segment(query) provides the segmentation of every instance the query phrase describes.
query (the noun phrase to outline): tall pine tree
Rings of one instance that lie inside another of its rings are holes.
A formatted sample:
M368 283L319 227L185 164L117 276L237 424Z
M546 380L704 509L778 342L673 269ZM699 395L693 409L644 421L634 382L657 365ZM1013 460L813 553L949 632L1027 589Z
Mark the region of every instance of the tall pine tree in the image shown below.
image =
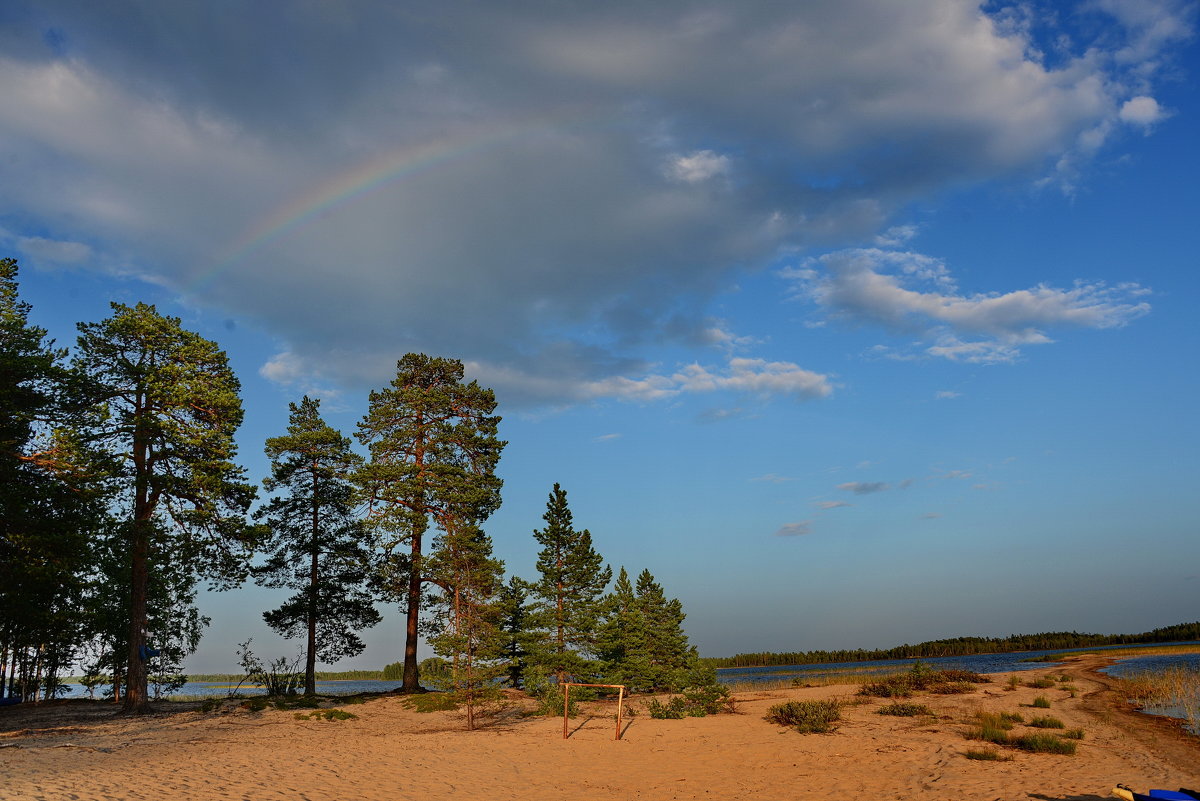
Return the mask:
M696 649L690 645L682 626L685 616L680 601L666 598L662 587L647 570L643 570L634 586L623 567L612 592L605 600L606 617L599 637L601 657L604 663L606 676L615 683L624 684L633 691L678 691L688 686L711 683L712 679L700 666Z
M556 482L547 502L547 510L543 516L545 528L534 532L535 539L543 546L536 563L540 578L533 584L541 624L546 633L547 646L540 658L543 667L555 675L559 683L566 681L568 675L585 675L591 671L589 658L596 648L595 635L599 625L603 593L612 576L611 568L603 565L602 557L593 548L589 530L575 531L565 491Z
M467 521L480 525L499 505L502 480L494 473L505 442L497 438L499 416L494 415L496 403L493 392L473 382L463 383L463 366L461 361L410 353L397 362L397 375L388 388L370 394L368 412L359 425L357 438L370 449L370 460L355 473L355 481L368 510L368 521L380 535L385 554L381 578L391 597L402 599L406 610L403 691L419 691L417 647L425 570L424 537L432 522L447 532Z
M113 303L113 316L99 323L80 324L76 367L96 389L91 437L111 454L117 465L113 478L119 483L128 515L124 532L124 554L129 561L128 622L125 709L133 713L147 710L147 663L148 589L151 572L152 540L157 530L173 538L168 548L188 568L224 585L240 581L247 573L252 537L244 516L256 493L235 462L234 434L243 417L239 383L218 345L182 328L178 318L164 317L146 303L132 307Z
M305 637L305 694L314 694L316 660L328 663L361 653L365 646L356 631L375 625L380 619L366 586L371 569L366 527L354 517L353 488L348 477L362 462L350 449L350 440L325 422L319 411L320 401L305 396L298 405L292 404L287 434L266 440L266 454L271 460L271 475L263 482L267 490L278 494L255 515L266 522L270 534L261 547L270 554L264 564L254 570L258 582L267 586L292 588L298 591L279 607L263 614L267 624L285 637Z

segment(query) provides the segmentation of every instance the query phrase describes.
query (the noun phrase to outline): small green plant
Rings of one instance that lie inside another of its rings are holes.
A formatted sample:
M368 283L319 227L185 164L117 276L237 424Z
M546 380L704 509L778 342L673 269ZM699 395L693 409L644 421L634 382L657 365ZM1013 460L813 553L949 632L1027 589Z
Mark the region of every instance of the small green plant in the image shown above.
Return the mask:
M1052 729L1064 729L1065 725L1060 719L1049 716L1042 716L1034 718L1029 721L1028 725L1035 728Z
M1011 744L1022 750L1034 753L1048 753L1070 755L1076 754L1076 743L1069 740L1064 740L1051 734L1036 733L1023 735L1014 739Z
M1083 740L1085 735L1083 728L1076 728L1074 729L1069 729L1059 733L1059 736L1063 738L1075 740Z
M1059 682L1069 682L1071 679L1071 677L1065 674L1061 674L1057 677Z
M258 696L242 702L241 706L251 712L257 712L265 710L269 706L269 701L264 697Z
M859 692L862 695L889 698L909 698L914 692L927 691L945 694L952 694L974 691L973 684L987 683L992 680L986 676L968 670L954 669L935 671L918 661L910 671L863 685Z
M963 754L967 759L983 761L1012 761L1013 757L1008 754L1004 754L994 749L969 749Z
M1029 686L1039 689L1047 689L1056 686L1053 678L1047 677L1041 677L1031 682Z
M1021 714L1012 712L1000 712L999 716L1001 720L1011 723L1018 723L1016 724L1024 723L1024 719Z
M647 702L646 709L650 717L654 719L682 719L687 717L686 705L683 698L676 696L663 703L655 698Z
M832 731L836 728L835 724L840 718L840 705L835 700L806 700L804 701L790 701L772 706L765 715L765 720L780 725L792 727L801 733L824 733Z
M881 707L876 710L877 714L904 717L912 717L926 715L932 715L932 712L928 706L912 703L908 703L892 702L892 703Z
M218 698L211 698L204 701L199 707L199 711L207 713L219 710L222 705L222 700Z
M455 711L460 707L451 694L442 692L430 692L409 695L405 697L403 704L419 713L428 713L444 711ZM561 697L560 695L558 710L561 714Z
M314 696L303 696L289 699L277 699L271 702L273 707L279 710L298 709L298 708L315 709L319 708L320 704L320 699Z
M1044 696L1037 696L1030 705L1036 708L1051 708L1051 702Z
M1020 678L1015 673L1009 676L1007 683L1008 685L1006 689L1010 691L1016 690L1022 683Z
M357 719L357 715L345 711L340 709L326 709L306 713L302 712L295 712L294 715L297 720L324 720L328 721L339 720L348 720Z
M702 717L707 715L733 711L733 702L731 698L729 689L719 684L712 684L685 689L681 694L689 716Z
M966 737L970 739L980 740L1000 745L1005 745L1009 743L1008 732L1013 726L1012 716L1005 713L993 713L980 711L975 714L976 726L967 732Z

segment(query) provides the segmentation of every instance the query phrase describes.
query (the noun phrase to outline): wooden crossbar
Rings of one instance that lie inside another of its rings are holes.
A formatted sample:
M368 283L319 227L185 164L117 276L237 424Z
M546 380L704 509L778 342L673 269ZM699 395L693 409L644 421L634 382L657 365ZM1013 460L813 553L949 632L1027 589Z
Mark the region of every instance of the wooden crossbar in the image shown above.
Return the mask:
M625 685L603 684L569 683L562 684L564 695L564 705L563 738L568 740L569 698L570 687L610 688L619 690L615 733L614 740L619 740L621 736L621 730L623 703L623 699L626 689Z

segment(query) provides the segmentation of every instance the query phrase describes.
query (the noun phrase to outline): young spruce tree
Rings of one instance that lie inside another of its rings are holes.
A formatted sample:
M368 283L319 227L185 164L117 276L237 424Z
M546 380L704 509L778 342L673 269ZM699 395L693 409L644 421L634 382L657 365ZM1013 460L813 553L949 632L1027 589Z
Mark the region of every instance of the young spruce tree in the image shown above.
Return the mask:
M606 617L599 637L601 657L605 663L605 675L615 683L625 684L632 691L677 691L692 685L711 683L713 679L700 668L695 648L690 646L682 627L685 616L680 601L666 598L662 588L647 569L642 571L634 587L622 567L613 592L605 600Z
M298 592L277 608L263 614L273 630L288 638L305 636L305 694L315 694L315 668L317 660L328 663L360 653L365 647L356 631L375 625L381 618L366 587L370 571L370 550L366 542L366 527L354 517L353 488L348 477L362 460L350 450L350 440L325 422L319 411L320 401L305 396L298 405L292 404L287 434L266 440L266 454L271 460L271 475L263 482L267 490L278 494L255 515L266 522L270 532L262 547L270 554L265 563L254 571L260 585L292 588Z
M555 482L544 516L545 528L534 532L535 539L543 546L536 563L540 577L533 585L541 627L546 633L547 647L540 657L541 665L554 674L561 685L569 676L591 673L588 657L596 650L595 635L600 622L602 593L612 577L611 567L603 566L602 558L593 547L589 530L575 531L565 491Z
M253 538L244 516L256 493L236 464L234 434L243 417L239 383L218 345L182 328L179 319L160 315L153 306L140 303L133 307L113 303L113 316L101 322L81 324L75 367L95 388L93 421L89 436L112 456L117 466L112 478L120 487L128 517L123 532L125 557L129 560L128 621L125 710L139 713L147 710L147 662L148 590L152 566L152 539L160 533L172 541L164 547L190 571L204 575L224 586L238 582L246 575Z
M389 596L403 600L406 610L403 691L419 691L417 644L425 570L424 536L431 522L448 532L468 521L478 526L499 506L502 480L494 473L505 442L496 437L500 418L494 414L496 403L493 392L473 382L463 383L463 366L461 361L410 353L397 362L397 375L388 388L371 393L368 412L359 425L357 438L370 449L370 460L357 471L354 478L362 500L368 505L368 521L379 534L385 554L380 578Z
M503 658L504 637L498 625L502 613L498 595L503 585L503 563L493 557L491 538L473 523L449 523L436 539L433 554L426 563L426 579L440 590L432 599L434 613L429 641L435 652L450 664L444 680L456 701L466 707L468 729L475 729L475 708L499 696L497 679L505 673L507 666Z

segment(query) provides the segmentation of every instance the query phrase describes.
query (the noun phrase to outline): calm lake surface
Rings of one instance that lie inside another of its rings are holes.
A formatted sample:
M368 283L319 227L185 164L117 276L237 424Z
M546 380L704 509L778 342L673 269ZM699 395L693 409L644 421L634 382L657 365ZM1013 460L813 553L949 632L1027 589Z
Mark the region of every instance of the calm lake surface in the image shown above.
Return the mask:
M901 659L823 664L721 669L717 671L718 680L725 684L754 684L848 672L885 673L910 668L917 659ZM921 658L922 663L938 669L961 668L984 674L1037 669L1055 663L1022 661L1047 655L1076 652L1081 649L1061 649L1045 651L1030 651L1013 653ZM384 692L398 689L400 681L353 680L349 681L317 681L317 693L329 695L349 695L365 692ZM1119 670L1133 671L1157 669L1159 665L1179 664L1178 660L1193 660L1184 664L1200 664L1200 654L1127 658L1108 669L1111 674L1120 675ZM224 696L230 694L234 688L227 682L189 682L171 695L196 696ZM82 685L68 685L71 691L64 697L87 697L88 693ZM244 686L238 691L245 695L264 694L264 689ZM1120 650L1124 648L1147 647L1143 645L1113 646L1086 650ZM100 697L103 688L97 688L95 696Z
M1153 673L1161 672L1170 668L1179 667L1200 671L1200 654L1168 654L1164 655L1133 657L1120 660L1102 671L1107 674L1119 677L1148 672ZM1167 706L1146 706L1141 711L1147 714L1183 719L1188 719L1188 711L1182 706ZM1193 710L1200 707L1200 696L1184 700ZM1193 726L1189 729L1195 734L1200 735L1200 726Z

